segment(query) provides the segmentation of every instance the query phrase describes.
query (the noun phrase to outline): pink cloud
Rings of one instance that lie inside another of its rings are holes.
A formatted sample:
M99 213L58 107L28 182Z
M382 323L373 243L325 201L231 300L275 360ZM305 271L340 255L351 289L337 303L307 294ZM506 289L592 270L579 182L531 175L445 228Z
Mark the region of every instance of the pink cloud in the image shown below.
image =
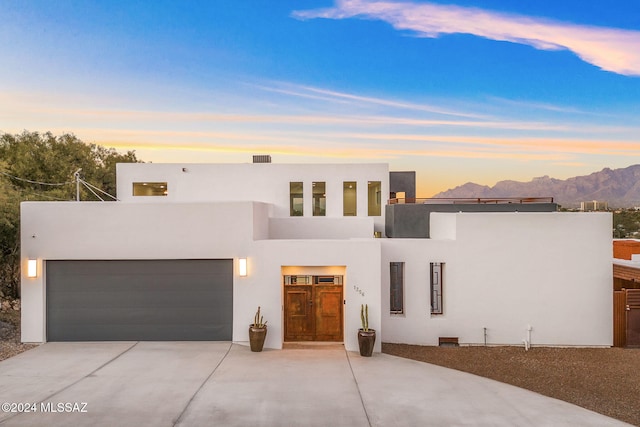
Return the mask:
M477 8L422 3L352 0L337 0L335 7L330 8L293 12L293 16L299 19L323 18L334 19L360 18L386 21L396 29L413 31L419 36L433 38L448 34L461 33L470 34L493 40L505 41L528 45L541 50L570 50L584 61L592 64L604 70L624 75L640 76L640 31L581 25L519 15L484 10Z

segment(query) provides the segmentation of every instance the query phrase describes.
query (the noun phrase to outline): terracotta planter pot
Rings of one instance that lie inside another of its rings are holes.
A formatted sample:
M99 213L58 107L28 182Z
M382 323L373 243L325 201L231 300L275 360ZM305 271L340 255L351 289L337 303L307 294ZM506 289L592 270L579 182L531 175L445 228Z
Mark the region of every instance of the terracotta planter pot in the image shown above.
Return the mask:
M366 357L371 357L372 355L376 338L376 331L372 329L365 331L363 329L359 329L358 334L358 341L359 345L360 355Z
M267 332L267 327L261 328L255 328L252 323L249 328L250 347L252 352L262 352Z

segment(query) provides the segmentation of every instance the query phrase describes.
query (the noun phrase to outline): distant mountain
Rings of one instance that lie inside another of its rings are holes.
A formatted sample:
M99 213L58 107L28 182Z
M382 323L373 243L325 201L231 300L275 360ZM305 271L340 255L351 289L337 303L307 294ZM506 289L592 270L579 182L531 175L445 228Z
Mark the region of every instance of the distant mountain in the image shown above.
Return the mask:
M492 187L475 184L470 182L452 189L439 193L433 197L452 198L479 198L524 197L553 197L555 201L564 207L571 208L579 207L580 202L594 200L608 202L610 207L625 207L640 206L640 165L635 165L615 170L607 168L589 175L560 180L546 176L535 178L529 182L521 182L508 180L499 182Z

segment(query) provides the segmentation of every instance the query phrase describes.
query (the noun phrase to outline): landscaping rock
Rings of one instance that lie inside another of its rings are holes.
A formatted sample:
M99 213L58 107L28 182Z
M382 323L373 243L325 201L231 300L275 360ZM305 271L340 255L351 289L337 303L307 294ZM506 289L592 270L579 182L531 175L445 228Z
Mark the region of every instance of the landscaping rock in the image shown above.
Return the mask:
M438 347L383 343L382 352L389 354L460 370L537 392L544 395L566 401L591 410L640 427L640 406L637 399L640 394L640 349L606 348L581 348L533 347L527 352L523 347L503 346L488 347L480 346Z

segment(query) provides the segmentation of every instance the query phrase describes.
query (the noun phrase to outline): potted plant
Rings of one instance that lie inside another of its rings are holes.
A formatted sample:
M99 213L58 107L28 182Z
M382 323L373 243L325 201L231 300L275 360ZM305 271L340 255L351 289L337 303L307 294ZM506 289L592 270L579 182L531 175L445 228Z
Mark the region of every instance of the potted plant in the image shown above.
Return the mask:
M362 328L358 332L358 341L359 345L360 355L366 357L371 357L372 355L376 337L376 331L369 328L368 315L368 305L361 305L361 314Z
M261 352L263 349L264 343L266 336L267 330L266 321L263 321L263 317L260 313L260 305L254 317L254 323L250 324L249 331L250 347L252 352Z

